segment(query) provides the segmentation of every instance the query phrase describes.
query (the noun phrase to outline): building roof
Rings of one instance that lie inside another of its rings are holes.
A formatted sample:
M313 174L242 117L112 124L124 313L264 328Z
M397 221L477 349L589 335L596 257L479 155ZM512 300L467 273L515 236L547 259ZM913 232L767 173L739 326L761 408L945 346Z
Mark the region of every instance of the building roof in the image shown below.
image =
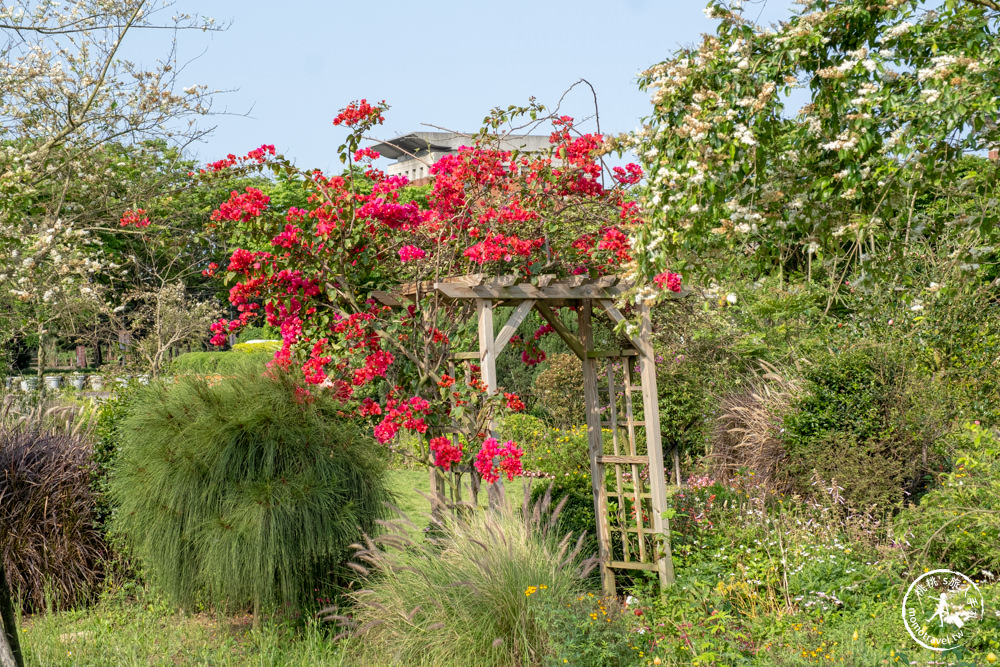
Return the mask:
M372 147L384 157L401 161L412 159L430 153L445 153L457 151L459 147L471 145L473 141L469 135L449 132L414 132L378 144ZM501 145L504 150L538 151L549 146L549 137L537 135L506 135L501 141Z

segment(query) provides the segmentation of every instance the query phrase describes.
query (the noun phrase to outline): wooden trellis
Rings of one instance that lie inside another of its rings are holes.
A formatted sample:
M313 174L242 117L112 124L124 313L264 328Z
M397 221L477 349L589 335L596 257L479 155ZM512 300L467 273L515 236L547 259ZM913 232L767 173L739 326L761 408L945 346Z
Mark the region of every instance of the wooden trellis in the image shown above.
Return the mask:
M496 360L531 310L537 312L555 331L581 361L583 370L590 467L596 517L602 585L606 594L614 595L616 569L658 571L662 588L674 582L668 520L664 516L667 505L649 306L639 305L640 324L626 349L596 350L592 322L595 315L605 314L614 325L626 320L614 303L627 289L616 277L556 279L552 276L540 276L535 283L518 282L515 276L489 279L477 274L430 283L404 285L390 293L374 295L388 305L398 305L432 291L449 300L473 300L476 306L479 337L479 353L461 353L452 357L477 359L490 394L498 391ZM577 334L570 332L556 311L567 306L575 307L578 319ZM494 314L497 307L514 307L512 314L494 338ZM503 497L501 482L490 486L491 505Z

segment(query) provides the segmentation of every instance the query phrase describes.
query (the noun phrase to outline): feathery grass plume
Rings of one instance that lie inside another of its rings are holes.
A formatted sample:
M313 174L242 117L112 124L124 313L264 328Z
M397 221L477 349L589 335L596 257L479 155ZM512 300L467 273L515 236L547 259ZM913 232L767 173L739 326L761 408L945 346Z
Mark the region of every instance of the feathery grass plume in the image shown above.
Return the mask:
M789 488L790 480L783 466L786 456L781 434L783 417L789 411L800 391L799 381L780 373L774 366L760 361L763 374L752 379L748 388L741 392L722 396L719 408L721 415L716 422L712 436L711 451L708 458L715 478L728 479L741 468L753 473L755 487L784 491Z
M543 663L549 642L546 620L553 606L565 606L582 594L584 577L595 563L581 559L583 536L558 536L548 514L551 499L548 495L533 507L497 512L476 511L441 517L442 536L415 546L402 533L396 536L385 535L357 546L356 559L372 572L364 583L365 590L354 593L353 618L338 615L335 607L324 611L327 619L339 622L355 640L348 645L362 664L463 665L501 666Z
M65 607L78 603L91 594L101 575L100 561L105 556L106 546L93 521L94 502L90 490L90 444L80 436L31 428L23 425L0 427L0 559L4 563L8 580L27 611L43 611L48 604Z
M93 435L98 411L96 402L90 401L77 402L58 395L47 394L43 396L37 394L9 393L2 396L2 407L0 407L0 428L15 428L20 427L42 431L48 431L89 438Z
M389 514L385 504L393 498L386 485L384 450L342 416L340 403L320 390L308 395L287 373L275 372L264 375L249 373L213 384L198 378L182 378L174 385L153 384L140 390L123 428L124 436L111 474L110 493L115 505L111 532L122 535L148 572L174 602L188 607L200 591L223 608L254 606L256 623L262 612L283 603L288 611L298 609L321 582L349 556L349 545L378 529L376 521Z

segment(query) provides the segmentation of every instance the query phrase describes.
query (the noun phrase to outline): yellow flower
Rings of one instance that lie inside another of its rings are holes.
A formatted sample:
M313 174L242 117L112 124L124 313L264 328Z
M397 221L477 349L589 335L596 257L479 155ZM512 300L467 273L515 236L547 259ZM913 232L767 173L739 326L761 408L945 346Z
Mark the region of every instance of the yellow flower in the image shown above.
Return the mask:
M994 663L998 660L997 656L993 653L991 652L986 656L986 660L990 663Z
M852 639L856 641L858 640L859 636L857 630L855 630L852 636Z

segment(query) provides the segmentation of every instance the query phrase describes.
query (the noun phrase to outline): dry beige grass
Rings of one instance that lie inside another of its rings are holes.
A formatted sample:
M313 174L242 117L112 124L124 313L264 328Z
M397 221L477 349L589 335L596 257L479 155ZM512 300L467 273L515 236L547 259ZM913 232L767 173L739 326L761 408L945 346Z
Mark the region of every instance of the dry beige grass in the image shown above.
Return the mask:
M799 381L782 374L772 365L761 362L762 373L751 381L745 390L723 396L720 403L720 413L712 433L711 450L708 459L709 466L716 479L731 480L740 469L754 474L754 487L774 491L787 491L791 486L783 465L786 456L780 435L784 416L800 391Z

